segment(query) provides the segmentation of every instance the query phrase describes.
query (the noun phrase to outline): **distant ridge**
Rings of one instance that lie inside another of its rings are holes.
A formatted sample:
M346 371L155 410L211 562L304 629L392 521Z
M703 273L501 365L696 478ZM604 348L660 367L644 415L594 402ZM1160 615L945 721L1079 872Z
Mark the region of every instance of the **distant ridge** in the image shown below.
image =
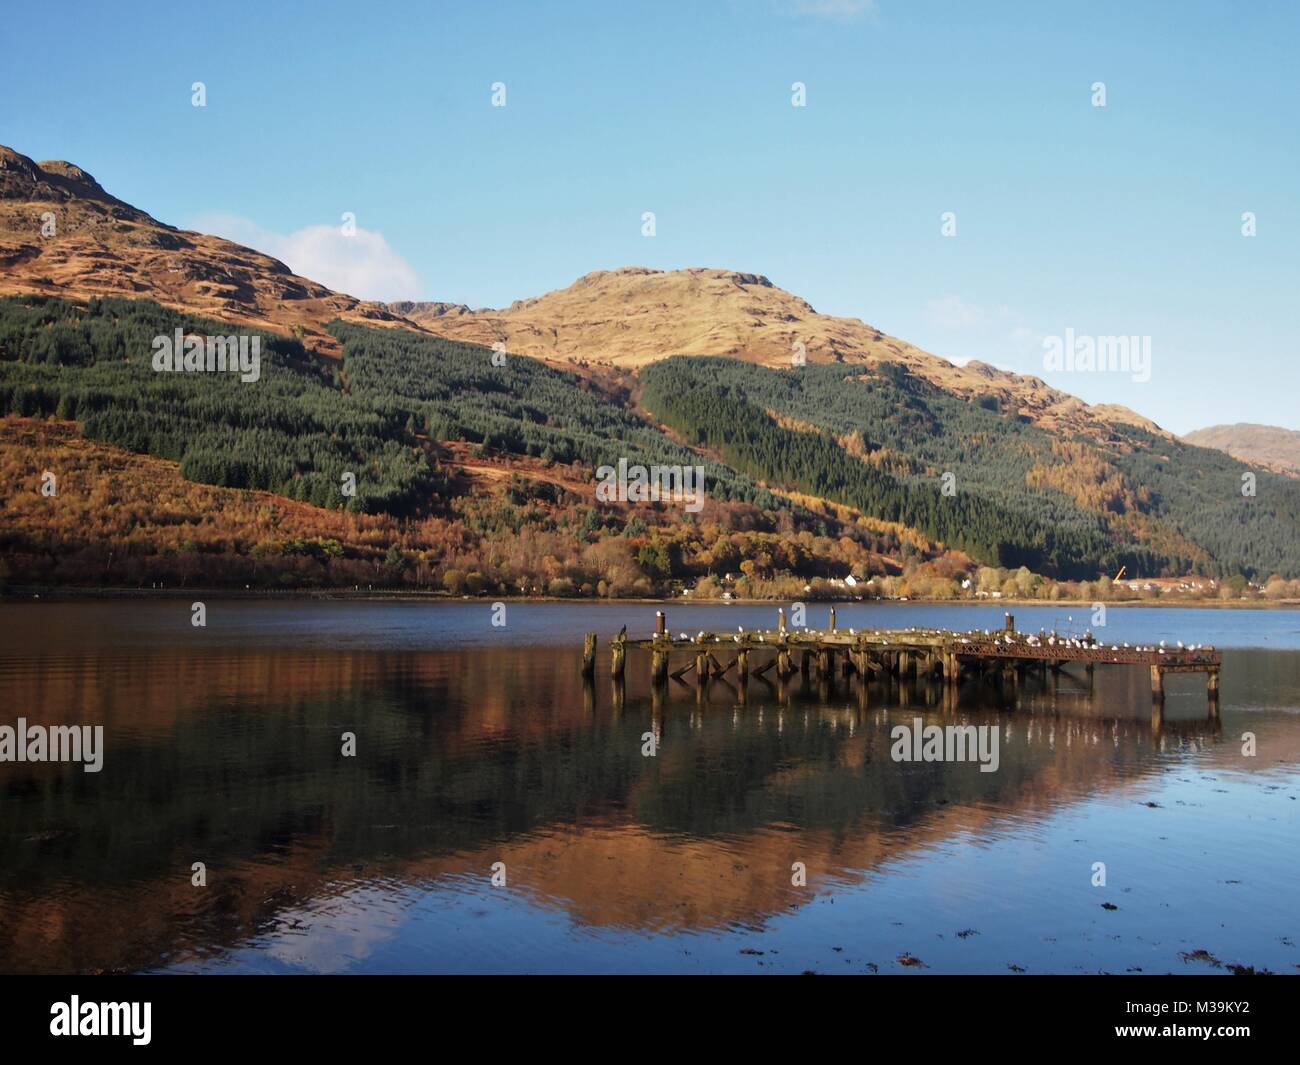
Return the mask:
M1300 477L1300 432L1280 427L1251 423L1236 423L1206 427L1187 434L1182 438L1189 443L1222 451L1239 460Z

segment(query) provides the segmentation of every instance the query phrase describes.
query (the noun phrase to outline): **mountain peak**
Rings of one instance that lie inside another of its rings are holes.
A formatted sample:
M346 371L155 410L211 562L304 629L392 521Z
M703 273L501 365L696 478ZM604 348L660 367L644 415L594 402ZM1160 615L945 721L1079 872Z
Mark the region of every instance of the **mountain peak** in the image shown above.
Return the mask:
M810 363L835 363L867 369L883 363L896 364L944 389L981 402L996 401L997 407L1010 415L1098 436L1109 435L1117 422L1160 431L1154 423L1120 406L1089 407L1080 400L1052 388L1036 377L1016 375L974 360L962 366L922 350L857 319L819 314L807 301L779 287L763 274L713 267L694 267L672 270L629 266L586 273L567 287L517 301L504 309L470 311L461 304L395 304L390 308L444 336L487 346L503 342L511 352L556 361L638 368L674 355L725 356L785 369L801 358Z
M324 328L334 318L380 325L400 323L418 329L380 305L338 293L294 273L279 260L221 238L177 230L110 194L88 171L63 160L40 162L0 145L0 294L37 293L83 299L98 296L148 297L164 305L221 320L240 322L282 333L296 332L314 348L329 354L338 350L337 342Z

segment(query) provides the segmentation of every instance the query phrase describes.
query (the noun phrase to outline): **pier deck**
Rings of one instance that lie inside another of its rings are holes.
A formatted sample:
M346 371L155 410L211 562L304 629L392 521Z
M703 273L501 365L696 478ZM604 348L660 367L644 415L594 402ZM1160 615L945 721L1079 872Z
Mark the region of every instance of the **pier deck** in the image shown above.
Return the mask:
M616 636L611 645L611 673L617 677L623 676L628 648L651 652L651 677L656 683L681 678L693 671L700 682L733 671L742 680L774 669L782 680L796 672L827 677L840 673L932 678L954 687L964 675L999 672L1014 684L1016 675L1032 668L1057 671L1069 664L1082 664L1090 677L1096 664L1148 666L1153 699L1163 701L1165 673L1206 673L1210 703L1216 702L1222 654L1210 646L1117 645L1097 640L1090 634L1068 637L1053 632L1025 633L1015 630L1014 617L1007 613L1003 630L881 629L839 630L833 607L826 630L787 629L784 610L779 610L776 630L669 634L664 612L657 612L655 633L645 639ZM584 643L583 674L594 673L597 637L589 632ZM672 671L672 656L686 659L685 664Z

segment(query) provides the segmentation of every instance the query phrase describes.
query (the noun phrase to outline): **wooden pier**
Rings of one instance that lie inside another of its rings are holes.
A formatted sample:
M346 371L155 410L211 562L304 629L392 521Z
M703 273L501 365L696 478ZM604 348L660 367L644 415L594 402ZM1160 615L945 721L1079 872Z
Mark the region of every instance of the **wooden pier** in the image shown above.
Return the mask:
M784 609L779 610L776 630L669 634L665 612L657 611L655 632L646 639L629 639L623 631L611 643L611 674L618 679L625 673L628 649L649 650L651 679L658 684L693 673L699 683L733 672L740 681L772 671L781 681L796 673L826 679L841 675L870 679L876 676L930 679L954 689L964 677L994 674L1013 689L1027 670L1058 673L1068 664L1083 664L1091 685L1095 665L1136 665L1149 667L1152 699L1163 703L1165 673L1205 673L1211 711L1216 709L1222 653L1209 646L1137 646L1108 644L1090 635L1072 636L1052 632L1026 633L1016 631L1013 614L1006 614L1002 630L883 629L839 630L833 606L826 630L788 629ZM586 633L581 670L586 677L595 674L597 634Z

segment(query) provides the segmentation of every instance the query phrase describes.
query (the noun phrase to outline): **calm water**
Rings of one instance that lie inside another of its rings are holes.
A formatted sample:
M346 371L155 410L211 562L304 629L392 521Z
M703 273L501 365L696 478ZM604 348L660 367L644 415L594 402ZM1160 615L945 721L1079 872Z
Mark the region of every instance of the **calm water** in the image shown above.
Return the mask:
M1171 676L1163 720L1153 720L1145 669L1101 666L1091 698L1082 674L1022 682L1017 707L1005 710L975 681L948 718L921 687L873 684L863 710L856 683L684 683L655 694L641 652L631 652L625 688L610 682L603 641L595 687L585 688L577 670L583 631L649 633L654 606L508 605L505 628L493 627L491 605L211 601L206 630L191 627L189 602L0 603L0 723L104 725L106 751L100 774L65 765L0 763L0 971L477 972L1008 972L1217 972L1216 961L1298 973L1300 932L1300 613L1112 608L1103 635L1108 642L1205 641L1225 649L1219 718L1208 716L1202 676ZM975 764L893 762L889 728L916 719L1001 726L1000 769L981 774ZM997 607L838 606L840 625L1000 627ZM775 607L669 605L672 631L772 627ZM1020 629L1085 627L1085 608L1015 609ZM191 864L206 863L207 887L191 886ZM342 733L356 733L357 757L341 756ZM644 733L659 737L658 756L642 756ZM1092 886L1093 863L1105 862L1107 886ZM794 862L807 866L807 886L791 884ZM1256 736L1257 756L1242 756L1245 732ZM506 886L491 884L493 863L504 863ZM824 625L825 607L811 607L809 624Z

